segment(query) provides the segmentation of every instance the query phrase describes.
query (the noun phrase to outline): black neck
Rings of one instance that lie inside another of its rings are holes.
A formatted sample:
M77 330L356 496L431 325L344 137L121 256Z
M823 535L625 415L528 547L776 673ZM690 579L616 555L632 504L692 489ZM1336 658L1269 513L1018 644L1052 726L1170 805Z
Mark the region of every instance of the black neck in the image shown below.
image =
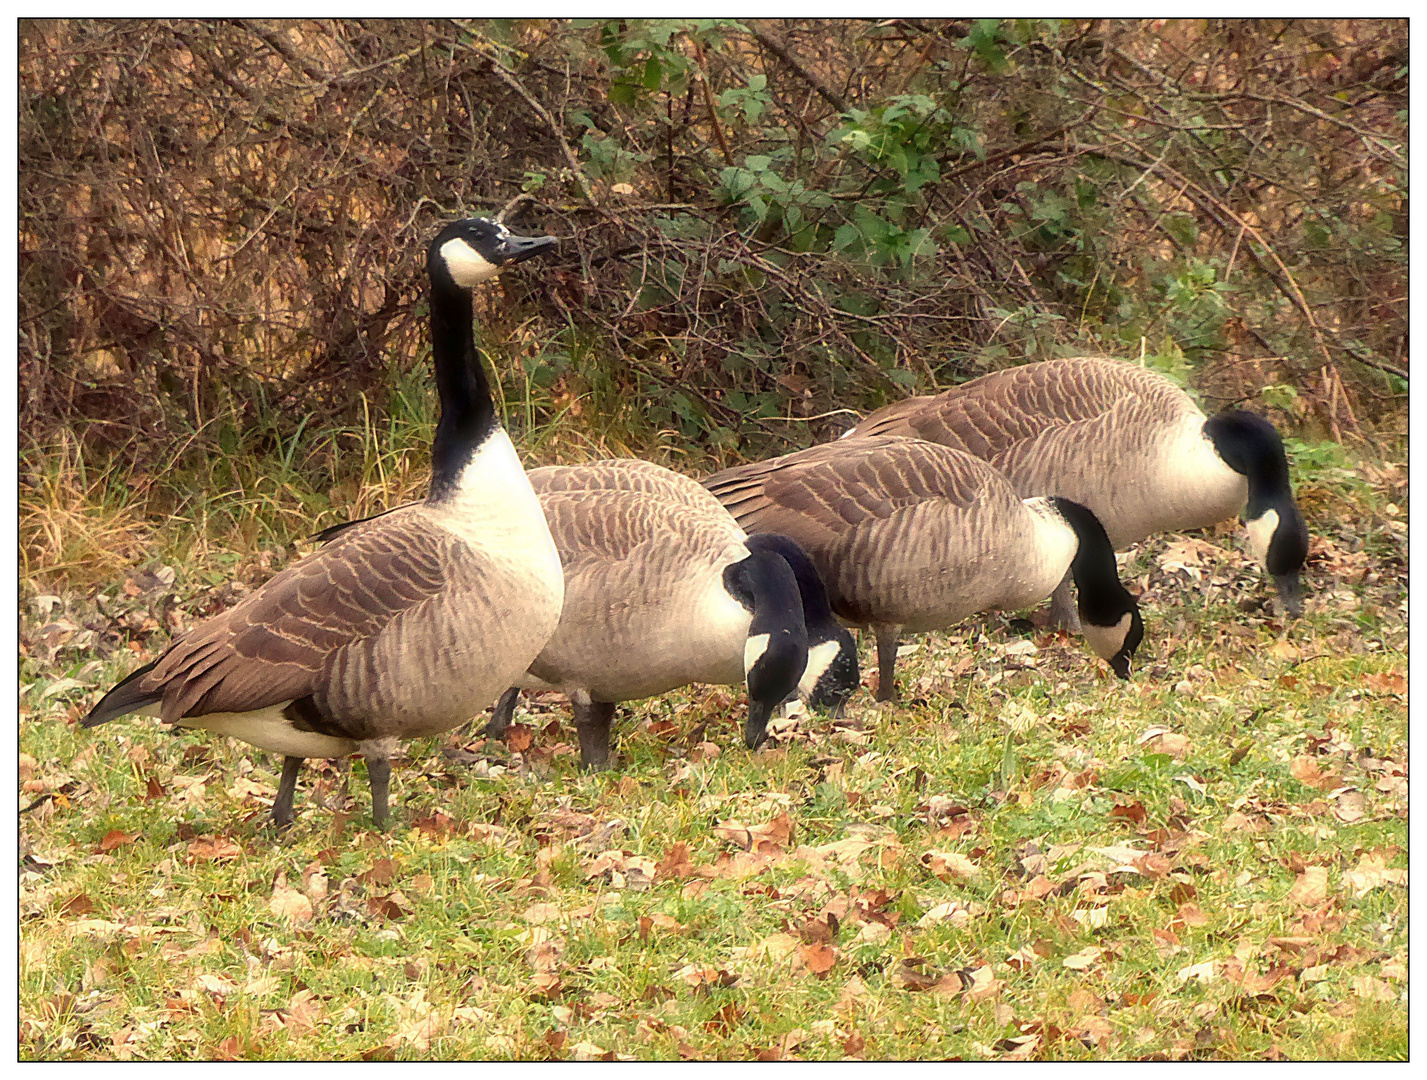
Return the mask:
M1213 443L1219 455L1229 467L1246 478L1248 487L1247 519L1257 518L1269 509L1277 509L1283 518L1290 507L1296 508L1291 488L1288 462L1282 441L1277 431L1269 422L1254 414L1237 410L1226 410L1205 421L1204 431Z
M781 556L793 572L800 598L804 622L810 642L815 643L835 637L840 627L833 614L822 579L813 563L801 547L789 537L774 533L750 534L747 543L749 550L771 552Z
M1122 617L1136 607L1134 599L1119 579L1114 549L1099 519L1085 506L1061 497L1053 497L1051 501L1077 535L1077 549L1071 564L1071 573L1076 585L1078 608L1082 619L1100 627L1116 626Z
M432 447L432 480L428 499L436 501L450 493L476 449L499 426L483 366L475 346L471 292L448 282L433 280L431 294L431 327L434 368L440 411Z
M748 673L749 696L779 703L795 690L807 661L807 633L797 581L792 570L781 556L771 551L753 551L747 558L726 568L723 576L726 588L752 615L747 637L769 635L769 643L763 655Z
M789 629L805 639L806 631L802 601L796 577L786 561L775 551L754 549L748 558L728 566L724 572L724 582L729 591L752 615L749 636Z

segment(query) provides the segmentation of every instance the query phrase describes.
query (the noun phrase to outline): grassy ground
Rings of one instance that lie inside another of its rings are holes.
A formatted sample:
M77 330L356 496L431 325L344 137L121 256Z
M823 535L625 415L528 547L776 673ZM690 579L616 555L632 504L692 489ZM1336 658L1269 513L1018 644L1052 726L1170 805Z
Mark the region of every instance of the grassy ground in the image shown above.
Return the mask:
M1142 589L1148 631L1132 684L1118 684L1081 645L993 615L910 643L898 667L903 704L879 708L863 692L842 721L804 715L777 722L774 744L752 755L739 742L741 696L699 687L620 709L618 771L582 776L565 706L557 699L527 701L506 743L483 741L474 728L410 745L393 778L397 823L388 836L371 832L363 763L310 763L299 786L297 825L279 840L264 823L280 763L245 745L162 731L155 720L125 720L88 733L74 723L101 691L184 629L272 572L281 558L262 548L236 565L199 553L177 567L135 567L105 587L69 587L56 575L22 583L20 721L20 1046L24 1058L1218 1058L1404 1058L1407 1053L1407 479L1405 465L1344 460L1334 449L1297 448L1299 493L1315 535L1305 618L1282 622L1230 534L1158 538L1130 555L1125 574Z

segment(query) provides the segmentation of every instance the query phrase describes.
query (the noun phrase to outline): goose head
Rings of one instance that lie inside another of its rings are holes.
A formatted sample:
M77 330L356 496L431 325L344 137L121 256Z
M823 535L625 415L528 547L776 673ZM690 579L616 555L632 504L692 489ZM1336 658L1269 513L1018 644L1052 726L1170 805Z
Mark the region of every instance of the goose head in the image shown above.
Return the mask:
M513 233L502 223L484 217L475 217L452 222L442 229L428 248L428 271L434 283L466 290L495 276L505 267L528 259L555 246L559 242L552 236L521 236Z
M1299 574L1308 554L1309 540L1307 528L1293 496L1286 453L1277 430L1264 418L1239 410L1226 410L1205 421L1204 431L1225 463L1248 480L1248 502L1243 515L1251 554L1274 580L1286 608L1295 616L1302 613L1303 592Z
M786 561L777 552L754 549L748 557L725 568L724 581L727 592L753 613L744 649L744 666L749 698L749 711L745 727L745 744L755 750L766 738L766 727L774 709L797 692L799 680L808 662L808 640L797 581Z
M797 691L812 707L839 711L860 684L860 671L855 641L850 633L836 618L831 608L823 581L811 559L792 538L777 533L758 533L750 536L747 542L749 549L777 552L793 571L801 598L808 643L807 663L798 682Z
M1071 565L1071 572L1077 588L1077 603L1084 638L1120 679L1129 679L1133 655L1144 637L1144 625L1136 599L1119 580L1114 550L1100 520L1085 506L1063 497L1053 497L1049 501L1076 534L1077 546Z

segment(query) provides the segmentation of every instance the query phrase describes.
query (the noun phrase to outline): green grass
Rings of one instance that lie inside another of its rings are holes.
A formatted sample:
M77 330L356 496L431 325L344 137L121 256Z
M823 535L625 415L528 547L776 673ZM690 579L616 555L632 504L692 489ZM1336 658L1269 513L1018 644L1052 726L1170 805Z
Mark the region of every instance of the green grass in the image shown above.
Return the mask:
M757 755L740 745L741 695L700 687L620 708L618 771L583 776L563 701L525 702L533 746L521 754L468 730L410 744L393 777L395 824L389 836L372 833L363 764L308 763L298 790L296 826L279 840L264 822L280 763L260 751L130 718L87 733L73 721L112 682L165 644L169 630L232 598L227 576L254 584L273 570L273 558L183 563L171 586L133 570L103 590L59 589L59 607L27 598L21 617L20 1054L27 1059L588 1057L609 1054L642 1058L1406 1058L1407 894L1392 872L1407 867L1406 478L1359 462L1298 475L1316 541L1307 617L1284 625L1265 608L1266 585L1225 536L1192 550L1202 581L1159 564L1176 537L1158 537L1130 556L1124 575L1144 590L1147 632L1132 684L1118 684L1078 641L1038 635L1031 654L999 615L913 641L897 672L905 703L878 708L863 691L843 721L804 715ZM745 837L718 824L732 820L772 828Z

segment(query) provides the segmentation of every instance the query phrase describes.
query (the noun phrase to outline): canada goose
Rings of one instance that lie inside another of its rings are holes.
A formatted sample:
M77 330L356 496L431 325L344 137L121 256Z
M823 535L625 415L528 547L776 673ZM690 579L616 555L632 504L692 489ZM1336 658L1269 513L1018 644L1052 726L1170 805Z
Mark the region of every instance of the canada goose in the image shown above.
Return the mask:
M880 663L877 700L893 700L897 641L902 631L918 632L947 627L978 611L1023 608L1047 596L1069 569L1076 583L1088 642L1122 679L1129 676L1130 660L1144 633L1137 602L1118 580L1113 549L1094 515L1068 498L1021 499L994 469L970 454L918 440L893 437L862 437L840 440L767 461L726 470L703 481L746 530L786 534L805 549L825 582L833 610L847 622L873 629Z
M850 435L904 435L950 446L986 460L1005 476L1021 496L1060 495L1084 504L1097 515L1117 550L1157 532L1201 528L1239 514L1246 523L1250 551L1274 579L1286 608L1295 615L1303 610L1299 572L1308 552L1308 532L1291 490L1287 460L1281 438L1269 422L1249 412L1227 410L1207 419L1186 393L1164 377L1140 367L1113 359L1089 357L1033 363L980 377L937 396L909 398L877 410L850 431ZM1060 622L1071 622L1067 585L1056 591L1054 614Z
M427 498L338 539L285 569L230 610L195 627L158 658L110 689L82 722L89 728L130 712L158 716L168 724L207 729L285 756L272 818L280 828L290 823L297 775L305 757L335 758L359 751L367 758L375 825L384 827L388 819L389 760L399 740L439 733L466 721L503 691L534 659L557 625L563 596L563 571L546 520L509 438L498 422L474 339L471 288L504 268L553 247L554 237L518 237L496 222L478 218L448 224L427 250L433 359L441 413L432 445L432 478Z
M607 768L611 722L616 702L650 697L689 683L748 684L749 706L744 739L750 750L763 743L771 710L800 690L815 704L839 705L859 684L856 650L851 635L834 620L822 583L805 553L786 536L749 537L700 483L649 462L622 459L532 470L529 476L545 510L566 573L565 599L559 627L526 673L500 700L486 734L499 736L510 721L519 688L562 690L572 702L585 767Z

